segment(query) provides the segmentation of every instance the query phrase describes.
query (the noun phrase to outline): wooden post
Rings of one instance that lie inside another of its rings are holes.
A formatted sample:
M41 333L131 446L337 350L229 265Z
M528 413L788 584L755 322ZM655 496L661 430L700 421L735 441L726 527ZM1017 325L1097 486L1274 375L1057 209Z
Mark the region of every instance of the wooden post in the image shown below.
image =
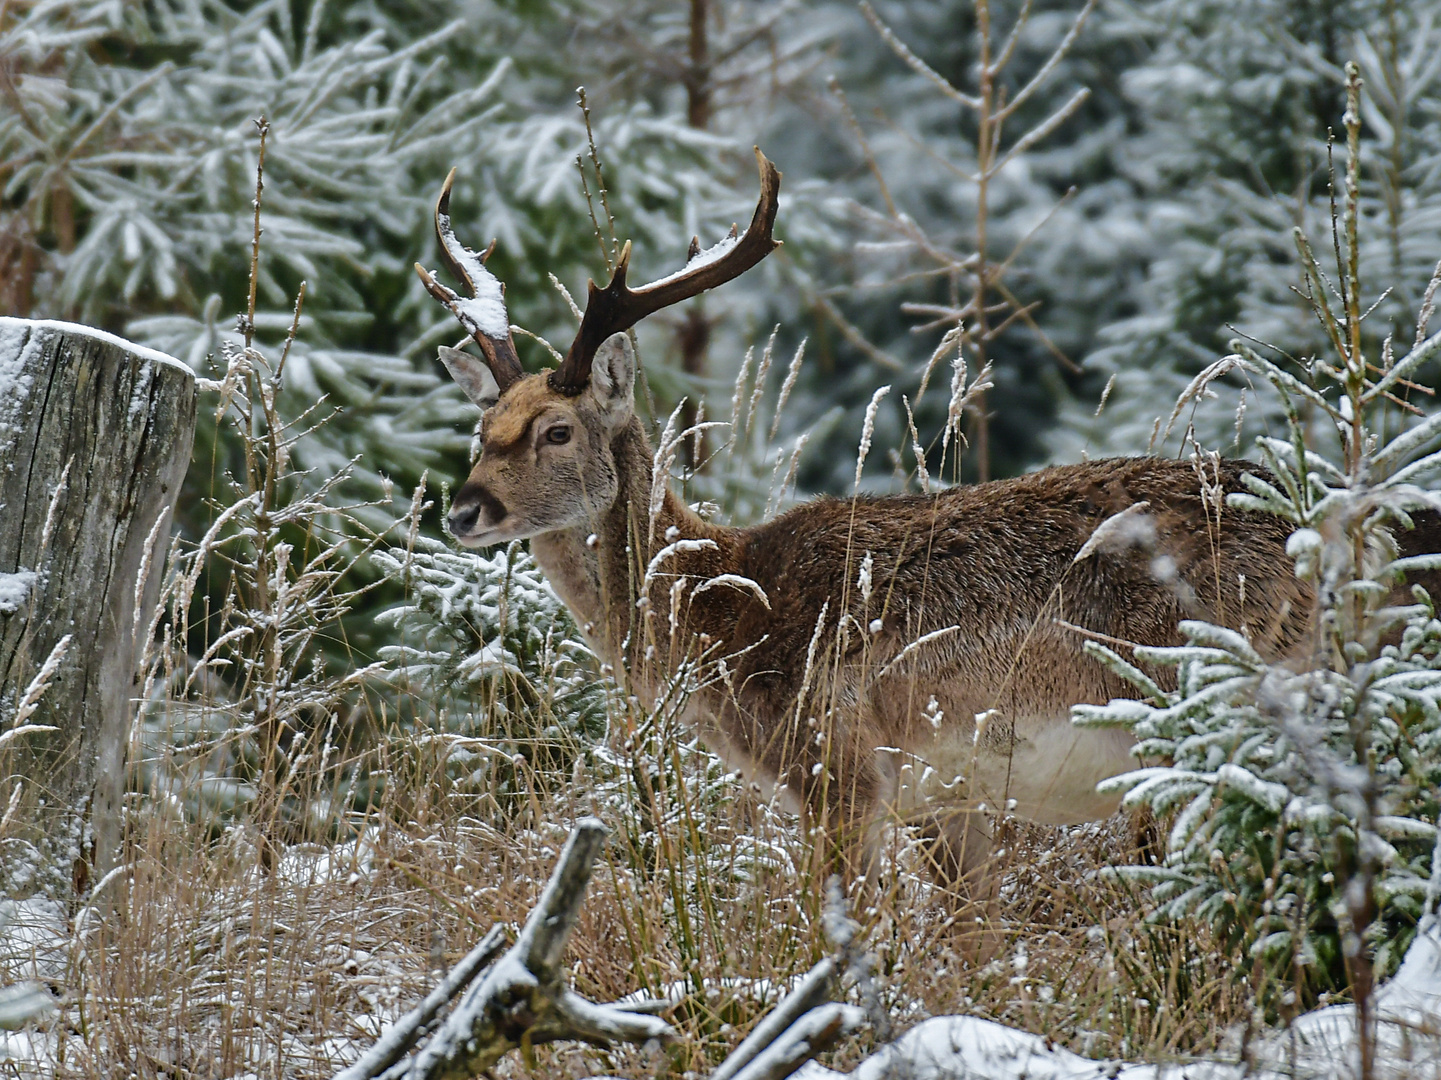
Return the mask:
M180 361L87 327L0 317L0 896L41 892L69 900L113 865L118 846L126 746L136 708L137 668L166 553L170 516L189 461L197 410L196 379Z

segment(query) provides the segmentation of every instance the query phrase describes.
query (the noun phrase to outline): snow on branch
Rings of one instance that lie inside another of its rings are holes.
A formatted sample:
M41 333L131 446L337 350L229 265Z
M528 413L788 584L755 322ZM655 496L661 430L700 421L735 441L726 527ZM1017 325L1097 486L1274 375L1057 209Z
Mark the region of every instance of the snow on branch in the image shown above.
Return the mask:
M673 1029L661 1019L647 1014L657 1003L595 1004L570 991L563 983L560 960L578 915L606 830L600 821L587 817L578 822L539 901L512 947L486 968L485 964L498 950L503 931L493 930L421 1004L385 1032L375 1046L335 1080L400 1080L456 1080L477 1075L520 1045L568 1039L604 1045L619 1041L646 1042L671 1038ZM408 1061L400 1062L448 1000L464 991L456 1006Z
M836 984L834 963L828 959L817 964L783 1000L752 1031L735 1049L712 1075L710 1080L755 1080L759 1077L789 1076L807 1060L845 1032L854 1029L863 1015L859 1012L831 1015L844 1007L827 1004ZM823 1013L825 1022L816 1024L814 1017ZM783 1063L790 1065L786 1071L778 1071Z

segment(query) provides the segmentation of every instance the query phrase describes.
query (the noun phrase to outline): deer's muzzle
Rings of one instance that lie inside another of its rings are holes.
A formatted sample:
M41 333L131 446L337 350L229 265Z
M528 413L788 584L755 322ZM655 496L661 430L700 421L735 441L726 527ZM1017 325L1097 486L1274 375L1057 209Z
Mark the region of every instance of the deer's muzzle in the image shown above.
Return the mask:
M505 505L486 488L479 484L468 482L456 493L448 518L450 529L453 535L463 542L483 544L485 535L497 529L509 514Z

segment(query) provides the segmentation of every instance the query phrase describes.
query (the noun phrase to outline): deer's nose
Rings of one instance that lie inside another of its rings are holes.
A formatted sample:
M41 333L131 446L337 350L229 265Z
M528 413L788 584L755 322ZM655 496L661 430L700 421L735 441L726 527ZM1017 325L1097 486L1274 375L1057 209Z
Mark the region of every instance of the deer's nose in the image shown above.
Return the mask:
M469 532L476 524L479 514L479 504L472 504L464 507L453 505L449 515L449 525L451 532L457 535L463 535Z
M477 531L482 531L497 527L509 513L503 503L484 487L467 483L457 492L449 514L449 524L452 533L458 537L463 537Z

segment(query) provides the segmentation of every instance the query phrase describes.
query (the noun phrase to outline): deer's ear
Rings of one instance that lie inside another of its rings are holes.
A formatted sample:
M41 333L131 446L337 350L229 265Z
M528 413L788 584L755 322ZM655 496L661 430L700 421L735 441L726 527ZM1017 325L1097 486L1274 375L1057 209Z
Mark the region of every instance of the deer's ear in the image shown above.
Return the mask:
M633 412L633 393L636 370L636 356L628 335L623 332L612 335L601 344L596 352L586 393L591 396L599 408L608 427L617 429L629 420Z
M483 410L492 407L499 399L500 391L497 381L485 361L464 351L442 345L438 348L439 357L455 381L470 400Z

